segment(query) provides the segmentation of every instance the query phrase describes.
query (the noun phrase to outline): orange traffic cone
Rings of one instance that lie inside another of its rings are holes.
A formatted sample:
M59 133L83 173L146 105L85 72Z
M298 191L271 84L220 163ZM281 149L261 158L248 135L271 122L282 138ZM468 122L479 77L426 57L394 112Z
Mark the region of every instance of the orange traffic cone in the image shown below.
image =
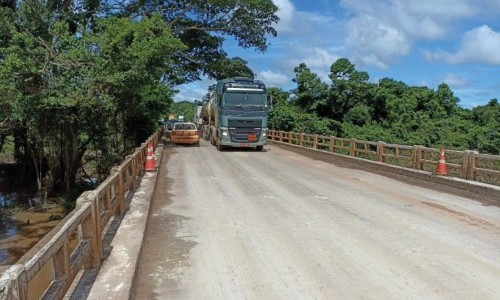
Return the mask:
M148 143L147 148L147 152L145 164L145 171L156 171L155 160L154 154L153 145L152 143Z
M441 148L440 151L439 159L436 168L436 174L441 175L447 175L447 169L446 165L444 152L444 148Z

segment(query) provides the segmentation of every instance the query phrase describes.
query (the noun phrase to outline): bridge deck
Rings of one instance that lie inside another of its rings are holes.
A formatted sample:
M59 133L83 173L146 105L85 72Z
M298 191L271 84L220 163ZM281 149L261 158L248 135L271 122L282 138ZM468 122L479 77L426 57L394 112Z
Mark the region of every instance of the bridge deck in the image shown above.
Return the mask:
M488 206L467 198L401 182L379 175L310 159L274 146L266 146L266 152L235 150L220 152L203 141L201 147L167 146L164 152L150 209L148 224L136 273L132 298L141 299L263 299L411 298L495 299L500 293L500 207ZM107 286L111 299L114 286Z

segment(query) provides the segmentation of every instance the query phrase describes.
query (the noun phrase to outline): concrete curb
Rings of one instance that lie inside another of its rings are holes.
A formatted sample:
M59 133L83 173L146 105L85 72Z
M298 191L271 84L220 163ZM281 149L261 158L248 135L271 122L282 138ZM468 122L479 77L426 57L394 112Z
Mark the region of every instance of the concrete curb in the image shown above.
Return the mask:
M379 173L383 171L394 176L401 175L444 186L460 190L466 192L471 192L479 195L493 198L500 205L500 187L493 185L476 182L453 177L449 177L437 175L424 171L410 169L355 157L343 155L322 150L307 148L283 142L268 140L269 144L275 145L291 151L311 158L333 163L339 165L345 163L358 165L361 170L365 170L370 172Z
M143 239L147 225L151 200L153 196L156 183L158 170L162 162L164 144L160 142L155 152L157 172L147 172L142 178L139 186L136 190L131 200L130 205L114 236L110 245L110 253L103 263L100 269L89 293L86 299L129 299L133 288L133 283L137 269L137 265L142 248Z

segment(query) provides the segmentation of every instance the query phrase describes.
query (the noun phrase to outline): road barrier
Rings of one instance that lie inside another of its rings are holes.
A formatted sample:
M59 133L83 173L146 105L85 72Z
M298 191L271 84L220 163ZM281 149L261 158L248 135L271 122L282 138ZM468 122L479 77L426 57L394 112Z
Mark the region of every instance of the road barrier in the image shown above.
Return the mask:
M112 169L111 175L94 190L83 193L77 200L76 208L69 214L31 249L13 265L0 267L0 299L4 300L17 299L62 299L76 278L82 275L84 271L99 269L105 256L103 242L110 226L113 222L122 218L125 212L127 195L138 187L140 177L144 174L145 163L148 143L157 146L163 131L158 130L132 154L128 156L122 164Z
M375 142L341 138L321 135L268 130L268 140L294 145L305 148L328 152L351 157L355 157L391 165L434 173L439 160L440 149L421 146L417 145L413 146L409 146L386 143L382 141ZM446 150L446 166L448 171L448 175L453 177L500 186L500 156L496 155L481 154L476 151L467 150L463 151Z

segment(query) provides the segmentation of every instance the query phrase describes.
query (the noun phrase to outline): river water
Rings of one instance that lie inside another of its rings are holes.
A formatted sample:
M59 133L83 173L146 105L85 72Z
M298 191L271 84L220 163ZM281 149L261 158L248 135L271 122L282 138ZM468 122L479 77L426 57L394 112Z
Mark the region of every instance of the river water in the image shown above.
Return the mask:
M47 233L56 226L59 220L54 220L54 214L61 218L64 214L61 208L55 207L49 210L40 211L32 210L28 210L28 208L39 205L39 201L21 196L17 193L0 193L0 266L13 264L32 247Z

